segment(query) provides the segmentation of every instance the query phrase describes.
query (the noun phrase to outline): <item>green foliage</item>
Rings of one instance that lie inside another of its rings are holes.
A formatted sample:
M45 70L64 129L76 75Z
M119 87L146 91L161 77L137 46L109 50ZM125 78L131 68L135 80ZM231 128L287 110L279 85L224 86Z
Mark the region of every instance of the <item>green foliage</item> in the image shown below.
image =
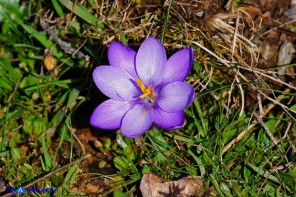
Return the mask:
M97 17L93 16L85 7L76 2L75 5L74 5L72 1L64 0L59 0L59 2L69 10L71 11L73 9L74 13L82 19L91 25L95 26L100 29L104 28L104 24L99 21L98 21Z
M90 82L87 67L89 63L84 60L76 59L61 49L44 29L40 29L39 18L44 13L36 11L40 5L47 6L49 2L37 1L30 1L23 4L0 1L0 13L1 17L0 26L1 31L0 38L0 148L2 176L6 178L14 187L25 186L38 178L57 169L60 165L57 161L62 150L62 144L66 141L70 142L74 141L71 129L71 118L79 105L85 101L81 95L81 91L86 81ZM76 165L64 169L59 173L37 183L41 187L59 187L57 195L62 196L69 195L69 188L77 179L77 173L80 168ZM78 4L74 13L88 21L90 26L102 29L104 25L95 17L89 13L87 9ZM57 72L47 70L43 63L45 49L49 49L56 62L55 68ZM70 33L77 37L84 26L74 21L70 25ZM52 5L60 16L66 15L67 11L62 8L60 2L52 0ZM75 158L70 154L69 162L80 156L80 151ZM59 141L55 146L55 140Z
M115 166L119 171L119 173L126 182L130 181L133 175L142 175L146 173L151 172L163 178L175 180L187 175L200 175L205 181L205 185L214 187L219 196L236 196L277 195L274 193L282 193L290 194L295 191L295 179L291 172L287 172L280 170L272 172L270 168L269 163L281 162L286 163L292 159L290 154L290 159L286 158L282 151L288 149L290 145L281 140L281 144L274 150L272 141L263 128L258 130L257 134L255 133L246 134L242 140L236 143L233 148L223 155L222 151L226 144L243 131L249 126L251 120L249 116L243 115L239 117L238 112L234 112L226 116L223 108L216 105L211 109L206 110L202 109L202 99L196 99L193 105L187 112L189 122L193 123L180 130L174 131L164 131L154 128L145 135L141 140L141 145L137 146L129 139L122 137L117 142L121 144L114 150L117 154L114 160ZM278 123L283 118L279 116L277 117L271 117L266 122L266 126L271 133L276 133L284 122ZM123 151L130 146L134 156L129 160L129 152ZM264 187L264 190L259 190L258 187ZM207 100L208 103L216 101ZM251 131L255 132L255 128Z

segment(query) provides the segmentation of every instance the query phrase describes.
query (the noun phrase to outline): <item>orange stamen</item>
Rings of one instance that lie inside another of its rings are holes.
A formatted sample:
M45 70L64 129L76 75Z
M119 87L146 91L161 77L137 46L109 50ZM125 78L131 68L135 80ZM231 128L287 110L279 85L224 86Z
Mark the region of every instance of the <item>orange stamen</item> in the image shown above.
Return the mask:
M147 97L148 96L153 100L154 100L153 89L152 85L150 85L147 89L145 86L143 82L138 78L136 78L136 82L139 87L143 93L144 94L140 95L141 100L142 99Z

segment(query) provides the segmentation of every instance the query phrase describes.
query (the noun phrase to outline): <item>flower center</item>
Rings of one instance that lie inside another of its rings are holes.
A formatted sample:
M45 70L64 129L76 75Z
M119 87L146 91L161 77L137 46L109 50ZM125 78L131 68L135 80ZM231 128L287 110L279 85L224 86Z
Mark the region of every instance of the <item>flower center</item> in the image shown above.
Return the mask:
M153 88L151 84L147 89L145 86L143 82L138 78L136 78L136 82L139 87L141 90L143 94L139 96L141 97L138 97L142 99L148 97L151 102L153 102L155 98L154 97L153 92Z

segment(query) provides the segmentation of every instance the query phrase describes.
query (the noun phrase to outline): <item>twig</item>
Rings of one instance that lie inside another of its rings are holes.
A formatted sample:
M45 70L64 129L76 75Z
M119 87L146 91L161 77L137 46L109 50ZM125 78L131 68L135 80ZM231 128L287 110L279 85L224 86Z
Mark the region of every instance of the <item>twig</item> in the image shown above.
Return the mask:
M86 152L84 147L80 140L75 133L72 128L73 127L69 127L71 126L67 124L68 129L70 130L75 139L76 139L82 150L82 154L85 155L85 151Z
M48 11L41 17L40 18L40 24L43 29L48 33L50 37L49 37L53 42L57 43L64 52L72 55L76 55L80 58L84 58L87 61L89 61L90 57L87 55L86 55L77 49L73 48L70 44L62 40L56 32L52 31L52 29L48 26L47 22L47 18L46 17L49 11Z
M235 71L237 75L236 75L235 79L239 85L238 84L242 97L242 108L240 113L240 117L242 115L244 107L244 94L242 86L240 83L240 81L238 77L236 76L239 76L247 82L249 81L238 71L238 70L234 68L233 70ZM231 68L231 65L229 64L224 60L219 57L214 53L202 45L197 42L192 41L190 41L194 44L198 46L213 56L217 59L222 63L228 67Z
M289 131L292 124L292 122L289 122L286 129L284 136L281 138L284 139L287 137L288 133L288 131Z
M235 53L236 42L237 40L238 32L239 18L239 14L236 19L236 24L234 33L233 38L232 53L231 58L233 58L233 54Z
M21 188L27 188L31 187L39 182L40 182L51 176L56 173L65 169L85 159L86 159L92 155L89 154L85 156L84 157L71 162L70 163L55 170L37 179L31 183L24 186ZM2 196L3 197L7 197L15 195L15 193L13 192L11 193L9 193Z
M271 174L273 172L277 172L277 171L289 168L295 166L295 162L291 161L292 162L289 162L285 164L275 167L274 166L271 170Z
M250 82L250 80L249 80L240 72L239 71L240 68L251 71L252 72L257 74L258 73L262 75L272 79L289 87L293 89L295 89L295 87L293 87L290 85L286 83L270 77L267 75L258 71L255 69L242 66L237 66L237 67L238 69L233 68L233 71L239 76L246 82ZM210 54L220 61L222 63L228 67L231 68L231 65L225 60L221 58L211 51L202 45L197 42L193 41L189 41L192 43L196 45ZM277 100L270 97L260 90L257 90L258 92L264 96L269 100L278 105L282 107L284 111L288 113L290 116L290 114L287 110L288 107L284 105ZM255 89L258 89L253 84L249 84ZM296 119L291 116L294 120ZM186 40L186 42L190 42L188 41Z
M222 152L222 154L221 156L229 150L232 146L243 138L247 133L251 131L251 129L257 125L258 123L258 121L253 121L253 123L247 128L241 132L241 133L225 146ZM265 108L264 113L263 113L258 116L260 119L264 118L270 111L272 109L277 105L275 103L271 103ZM276 100L280 100L284 98L285 96L285 94L281 94L283 95L278 96ZM287 89L283 92L290 92L290 89Z
M254 73L257 74L261 75L274 81L284 85L292 89L296 90L296 87L278 79L274 77L268 75L257 69L242 66L238 66L238 68L240 68Z
M243 90L242 85L238 85L241 95L241 110L239 116L240 117L241 117L244 111L245 105L245 95ZM240 83L240 81L238 77L238 75L236 75L235 78L238 83Z
M20 80L19 78L15 86L14 90L9 97L7 101L7 103L10 103L14 96L16 92L20 82Z
M260 114L264 113L263 112L263 108L261 96L262 95L258 94L257 95L258 102L256 103L258 103L259 113Z
M277 145L278 143L277 141L273 136L271 132L264 122L263 122L262 118L259 117L256 112L254 112L254 116L255 116L257 120L260 124L265 130L267 134L271 139L274 145Z
M280 28L292 23L296 22L296 19L294 19L290 21L280 25L277 27L275 27L261 34L259 37L261 37L261 38L266 35L272 31L275 31Z

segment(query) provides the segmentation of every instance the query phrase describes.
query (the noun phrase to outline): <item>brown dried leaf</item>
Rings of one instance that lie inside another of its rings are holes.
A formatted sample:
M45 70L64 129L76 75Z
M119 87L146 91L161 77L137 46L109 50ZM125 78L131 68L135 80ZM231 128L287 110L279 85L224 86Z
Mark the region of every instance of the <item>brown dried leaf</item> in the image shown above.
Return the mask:
M56 59L50 54L46 54L46 55L43 60L45 68L49 71L52 71L56 66Z
M140 189L142 193L143 197L166 197L170 196L181 197L197 196L199 197L207 195L208 191L204 187L204 181L198 176L189 176L181 179L177 181L173 181L165 180L151 173L146 173L142 178L140 185Z

